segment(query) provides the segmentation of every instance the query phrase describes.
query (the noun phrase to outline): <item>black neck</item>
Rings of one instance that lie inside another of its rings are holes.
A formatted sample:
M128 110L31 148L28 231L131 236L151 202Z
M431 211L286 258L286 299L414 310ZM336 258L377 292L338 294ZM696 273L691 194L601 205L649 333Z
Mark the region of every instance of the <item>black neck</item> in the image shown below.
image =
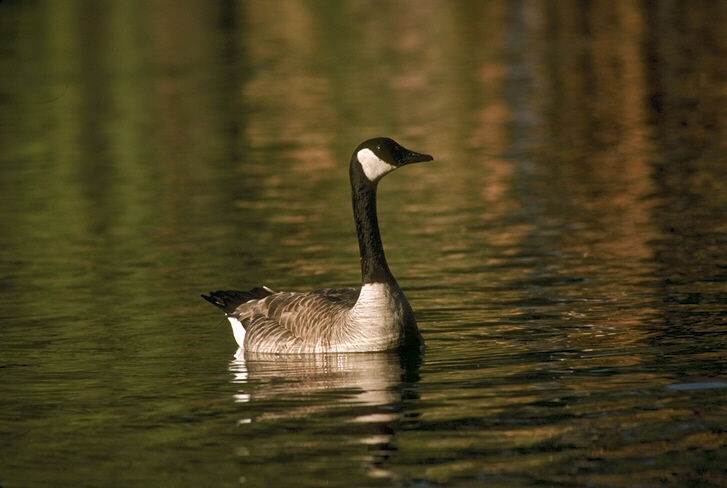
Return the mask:
M371 183L360 174L352 174L351 182L352 186L352 198L354 215L360 251L361 256L362 278L362 283L395 283L395 279L388 268L380 235L377 216L376 199L376 185Z

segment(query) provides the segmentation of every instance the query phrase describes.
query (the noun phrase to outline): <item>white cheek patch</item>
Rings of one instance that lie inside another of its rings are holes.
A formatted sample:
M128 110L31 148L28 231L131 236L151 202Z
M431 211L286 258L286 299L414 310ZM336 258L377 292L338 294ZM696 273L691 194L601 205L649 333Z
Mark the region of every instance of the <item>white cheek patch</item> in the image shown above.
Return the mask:
M357 153L357 158L362 167L364 173L369 180L373 182L377 181L386 174L396 169L396 167L378 158L370 149L364 148Z

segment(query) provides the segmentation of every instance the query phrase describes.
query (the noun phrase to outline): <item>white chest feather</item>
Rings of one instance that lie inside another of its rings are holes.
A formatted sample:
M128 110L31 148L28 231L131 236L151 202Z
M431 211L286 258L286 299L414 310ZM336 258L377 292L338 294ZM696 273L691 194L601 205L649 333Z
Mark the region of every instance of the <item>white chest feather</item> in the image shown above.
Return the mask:
M376 156L374 152L369 149L365 148L357 152L357 158L362 167L364 173L369 180L373 182L377 181L386 174L396 169L396 167L382 160Z
M398 287L377 283L363 285L358 301L349 314L356 337L354 342L359 346L365 344L371 350L384 349L396 344L400 338L405 319L405 310L408 306L405 297Z

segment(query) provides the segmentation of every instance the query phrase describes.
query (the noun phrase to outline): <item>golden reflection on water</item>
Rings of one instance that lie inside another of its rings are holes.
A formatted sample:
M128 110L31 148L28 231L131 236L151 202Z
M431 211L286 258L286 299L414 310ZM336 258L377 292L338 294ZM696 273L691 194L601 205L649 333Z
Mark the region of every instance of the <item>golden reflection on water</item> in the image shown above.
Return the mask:
M337 443L367 445L367 453L360 458L365 463L367 476L374 478L398 478L398 474L386 467L386 459L394 448L396 425L402 418L401 405L405 381L417 375L420 359L414 358L407 362L396 353L280 355L254 354L238 349L228 368L234 376L233 382L241 388L234 396L234 400L242 406L241 412L246 416L238 420L239 427L253 430L243 430L244 437L255 434L254 428L259 424L315 418L323 419L329 416L346 425L356 424L355 435L320 438L284 432L278 435L268 435L262 443L256 438L239 448L247 456L262 449L269 449L277 452L283 449L329 449ZM336 430L346 431L345 427Z
M60 356L85 344L77 371L99 372L112 363L121 377L125 365L91 352L119 344L132 359L145 355L212 361L234 343L217 328L200 343L200 325L216 321L197 295L209 288L265 285L298 289L356 283L360 266L350 216L346 168L352 149L365 138L388 134L410 148L435 155L434 163L404 169L380 185L381 226L391 265L415 305L429 348L412 406L421 415L396 442L410 457L412 472L443 483L483 473L526 473L540 480L625 485L637 478L647 484L681 473L708 482L712 467L689 471L702 454L725 448L720 408L691 397L661 395L664 385L722 375L725 278L727 95L727 2L446 2L314 2L287 0L274 9L262 2L36 2L2 2L0 69L5 75L0 99L2 260L9 298L1 311L11 322L6 343L51 342L44 354ZM376 417L375 409L399 403L400 365L368 358L366 363L233 362L229 365L251 424L312 418L339 408L362 407L360 419L390 429L398 420ZM33 452L32 446L16 440L0 455ZM156 365L159 376L179 374L176 360ZM634 478L609 472L616 462ZM655 467L628 470L632 459ZM8 362L38 365L36 356ZM672 468L672 452L687 460ZM61 436L74 434L71 428L59 425ZM33 465L31 453L17 463ZM420 458L439 462L417 467ZM333 391L341 397L318 401Z
M237 393L236 398L244 398L245 402L257 400L262 401L299 399L337 390L344 393L340 399L343 404L348 403L369 406L383 406L390 405L400 399L397 390L401 384L404 374L400 357L393 353L285 355L274 355L254 354L238 349L234 359L230 364L230 370L235 376L234 382L249 389ZM315 412L305 406L302 411L281 413L286 416L304 416ZM277 415L272 412L263 412L259 420L273 418ZM318 409L327 409L336 408L337 404L324 404L314 407ZM265 389L254 389L254 384L265 383Z

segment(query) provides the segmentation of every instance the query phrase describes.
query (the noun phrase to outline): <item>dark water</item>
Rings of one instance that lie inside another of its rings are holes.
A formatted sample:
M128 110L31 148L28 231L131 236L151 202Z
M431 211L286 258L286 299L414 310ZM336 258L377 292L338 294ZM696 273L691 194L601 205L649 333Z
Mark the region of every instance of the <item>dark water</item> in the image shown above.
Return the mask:
M0 487L57 486L413 486L727 486L727 23L727 1L692 2L286 2L278 9L261 2L1 2L0 11ZM386 354L256 357L237 356L230 328L199 295L212 289L266 285L286 291L357 284L359 267L347 186L347 163L351 150L366 137L388 135L437 161L391 174L380 186L380 222L391 267L414 307L428 348L422 358Z

